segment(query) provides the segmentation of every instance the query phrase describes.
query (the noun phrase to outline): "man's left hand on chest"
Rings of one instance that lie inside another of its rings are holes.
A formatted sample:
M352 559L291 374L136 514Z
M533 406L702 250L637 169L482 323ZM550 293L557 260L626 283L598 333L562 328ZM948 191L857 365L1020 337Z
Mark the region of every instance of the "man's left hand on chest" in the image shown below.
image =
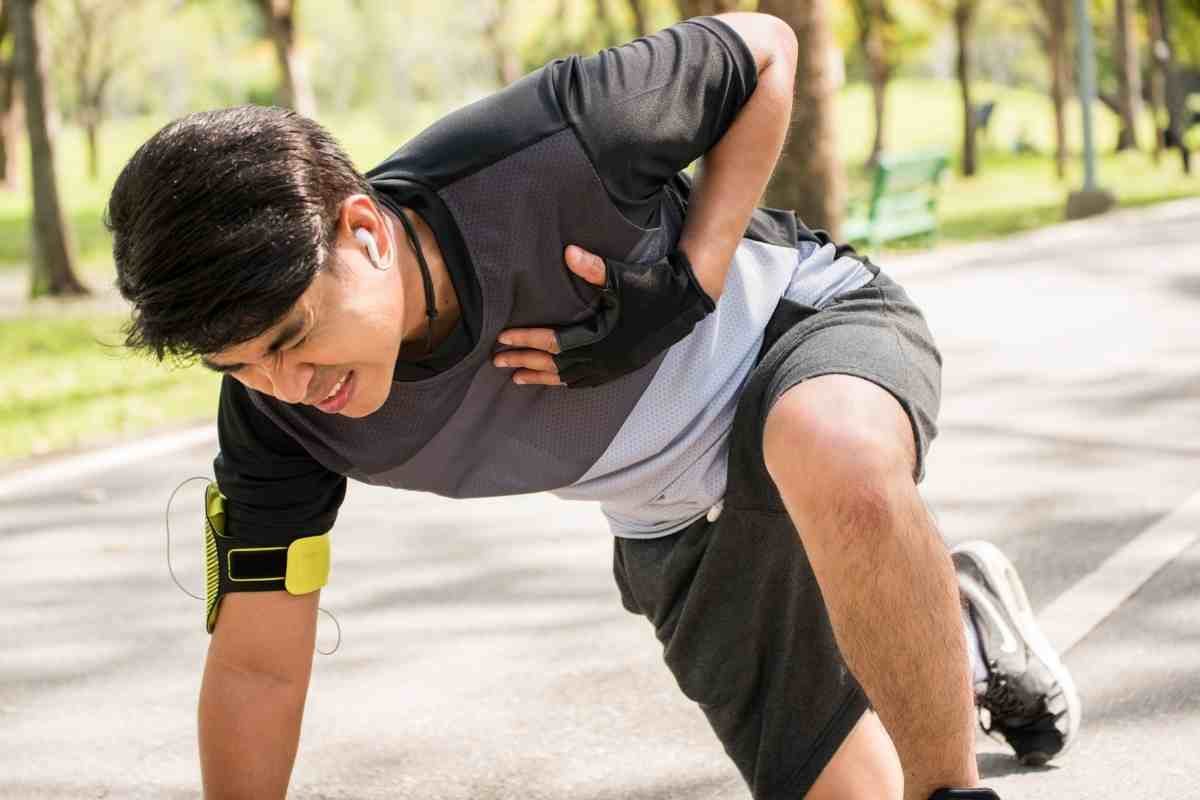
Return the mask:
M687 256L680 249L653 264L630 264L598 256L572 244L566 248L564 256L567 268L582 279L601 289L595 315L577 324L553 328L514 328L500 332L499 343L512 347L493 356L496 367L517 369L511 378L517 383L581 388L602 385L642 367L691 332L695 325L716 307L697 279Z

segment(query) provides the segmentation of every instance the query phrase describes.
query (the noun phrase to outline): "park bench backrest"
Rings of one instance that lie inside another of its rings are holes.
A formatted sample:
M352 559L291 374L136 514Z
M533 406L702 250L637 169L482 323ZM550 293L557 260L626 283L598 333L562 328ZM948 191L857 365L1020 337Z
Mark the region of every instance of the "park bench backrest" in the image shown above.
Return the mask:
M905 215L917 211L932 213L936 209L937 193L941 176L948 165L948 158L943 152L926 153L882 157L874 174L870 217L876 220Z

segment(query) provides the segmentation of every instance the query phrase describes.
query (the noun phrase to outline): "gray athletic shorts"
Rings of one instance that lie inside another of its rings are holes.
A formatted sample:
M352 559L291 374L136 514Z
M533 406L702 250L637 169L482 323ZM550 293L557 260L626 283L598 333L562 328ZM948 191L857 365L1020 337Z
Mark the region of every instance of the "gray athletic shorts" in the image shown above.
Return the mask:
M901 287L880 273L867 286L841 294L820 310L782 299L769 325L760 359L741 396L731 435L728 479L723 511L714 523L703 518L680 532L657 539L615 539L614 573L626 610L648 617L663 645L665 659L684 694L699 704L757 800L794 800L805 795L868 706L866 696L841 659L819 589L799 537L765 468L762 447L763 430L770 407L787 389L813 376L845 373L870 380L894 394L911 419L918 454L917 479L923 474L924 456L934 436L940 389L940 358L922 316Z

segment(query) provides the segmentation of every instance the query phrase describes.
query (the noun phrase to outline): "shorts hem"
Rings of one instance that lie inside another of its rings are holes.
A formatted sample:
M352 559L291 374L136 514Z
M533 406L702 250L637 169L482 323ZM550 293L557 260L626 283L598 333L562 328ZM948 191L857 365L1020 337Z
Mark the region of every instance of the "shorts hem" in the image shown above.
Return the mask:
M764 794L755 794L755 800L792 800L805 796L811 789L854 727L871 706L864 692L856 685L851 690L833 715L816 741L807 759L788 780Z

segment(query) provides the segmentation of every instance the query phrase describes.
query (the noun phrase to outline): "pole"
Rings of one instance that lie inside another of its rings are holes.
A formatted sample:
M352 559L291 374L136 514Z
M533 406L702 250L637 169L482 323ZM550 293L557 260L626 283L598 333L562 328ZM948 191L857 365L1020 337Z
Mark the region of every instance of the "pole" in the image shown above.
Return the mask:
M1066 212L1067 219L1077 219L1106 212L1116 205L1116 198L1114 194L1098 187L1096 181L1094 135L1092 123L1092 109L1096 94L1096 85L1093 46L1087 0L1075 0L1075 13L1079 36L1079 93L1083 118L1085 178L1083 188L1069 194Z

